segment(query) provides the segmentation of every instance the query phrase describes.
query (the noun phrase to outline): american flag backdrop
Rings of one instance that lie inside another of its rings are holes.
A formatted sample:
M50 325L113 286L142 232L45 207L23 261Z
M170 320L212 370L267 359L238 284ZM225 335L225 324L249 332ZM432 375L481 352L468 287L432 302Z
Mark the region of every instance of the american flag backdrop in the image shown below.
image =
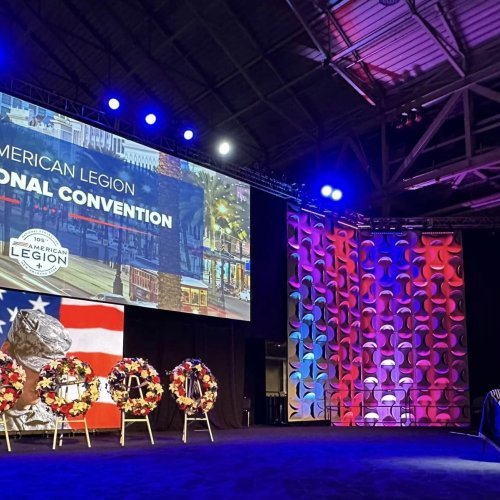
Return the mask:
M120 414L106 389L106 383L107 377L113 365L123 357L123 341L124 307L119 305L73 299L69 298L8 290L0 290L0 347L6 339L11 324L20 309L30 309L39 310L56 318L62 323L67 330L72 340L71 348L67 355L74 355L89 363L101 381L101 393L100 398L92 407L87 414L87 423L90 429L120 428ZM83 425L75 423L71 425L79 429Z

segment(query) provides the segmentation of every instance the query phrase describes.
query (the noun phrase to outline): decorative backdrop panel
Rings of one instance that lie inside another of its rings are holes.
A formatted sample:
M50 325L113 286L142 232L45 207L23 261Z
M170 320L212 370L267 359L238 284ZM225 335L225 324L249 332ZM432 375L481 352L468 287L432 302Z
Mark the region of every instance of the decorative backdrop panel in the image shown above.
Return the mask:
M359 341L359 282L357 266L358 257L355 231L351 228L337 226L320 215L291 207L288 216L289 282L289 333L288 337L289 369L289 419L294 420L310 420L326 418L325 405L331 410L327 413L335 421L349 426L359 414L361 379L361 347Z
M402 233L363 233L325 217L290 206L288 215L289 309L288 345L289 361L289 421L328 419L335 425L459 425L468 423L469 415L466 336L465 331L463 266L460 233L432 234L409 231Z

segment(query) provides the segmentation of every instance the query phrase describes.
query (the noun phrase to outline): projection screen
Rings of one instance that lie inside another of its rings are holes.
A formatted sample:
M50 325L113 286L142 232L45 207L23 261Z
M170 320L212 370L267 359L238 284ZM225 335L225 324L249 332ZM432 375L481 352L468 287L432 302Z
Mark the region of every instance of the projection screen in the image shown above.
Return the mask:
M0 286L5 288L244 320L250 320L250 189L248 184L188 161L184 160L6 94L0 93L1 108L0 113Z

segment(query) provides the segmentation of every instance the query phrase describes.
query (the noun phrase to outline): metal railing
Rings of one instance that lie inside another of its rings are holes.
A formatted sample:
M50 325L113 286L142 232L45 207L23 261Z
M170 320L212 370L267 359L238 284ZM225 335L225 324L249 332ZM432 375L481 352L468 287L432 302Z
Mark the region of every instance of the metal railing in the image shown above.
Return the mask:
M324 418L333 425L340 423L346 412L352 412L352 414L343 425L404 426L425 426L468 425L470 421L470 401L469 390L449 387L433 387L422 389L415 388L405 389L400 388L388 389L377 388L371 389L359 389L355 391L355 400L351 399L347 401L336 400L336 393L326 392L324 396ZM459 410L454 417L450 411L455 408ZM441 410L441 415L432 415Z

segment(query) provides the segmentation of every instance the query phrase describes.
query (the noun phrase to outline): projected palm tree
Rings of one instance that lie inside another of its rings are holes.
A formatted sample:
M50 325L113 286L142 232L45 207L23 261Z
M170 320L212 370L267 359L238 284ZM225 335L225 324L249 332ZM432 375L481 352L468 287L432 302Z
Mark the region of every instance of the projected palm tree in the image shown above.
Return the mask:
M234 183L216 173L208 172L204 170L198 170L192 174L192 180L203 188L205 197L204 210L205 236L208 246L213 254L218 254L221 258L234 251L232 241L236 238L240 241L248 241L249 231L249 214L241 200L237 197ZM213 291L216 289L216 280L217 258L211 255L210 280Z
M165 273L163 270L168 269L171 262L180 262L180 237L178 232L164 230L160 230L159 241L159 262L160 270L158 274L158 304L159 308L179 311L181 308L181 275ZM181 179L180 159L160 152L158 169L159 177L159 200L158 204L160 213L169 213L169 205L179 206L179 193L177 187L168 182L168 178Z
M215 250L217 246L217 238L221 236L221 220L225 220L227 224L225 227L230 229L225 234L231 234L244 225L249 225L249 214L247 214L244 206L237 198L234 185L224 178L215 173L210 173L206 171L196 171L193 177L194 182L203 188L205 199L204 215L205 229L205 235L208 240L209 246L211 250Z

